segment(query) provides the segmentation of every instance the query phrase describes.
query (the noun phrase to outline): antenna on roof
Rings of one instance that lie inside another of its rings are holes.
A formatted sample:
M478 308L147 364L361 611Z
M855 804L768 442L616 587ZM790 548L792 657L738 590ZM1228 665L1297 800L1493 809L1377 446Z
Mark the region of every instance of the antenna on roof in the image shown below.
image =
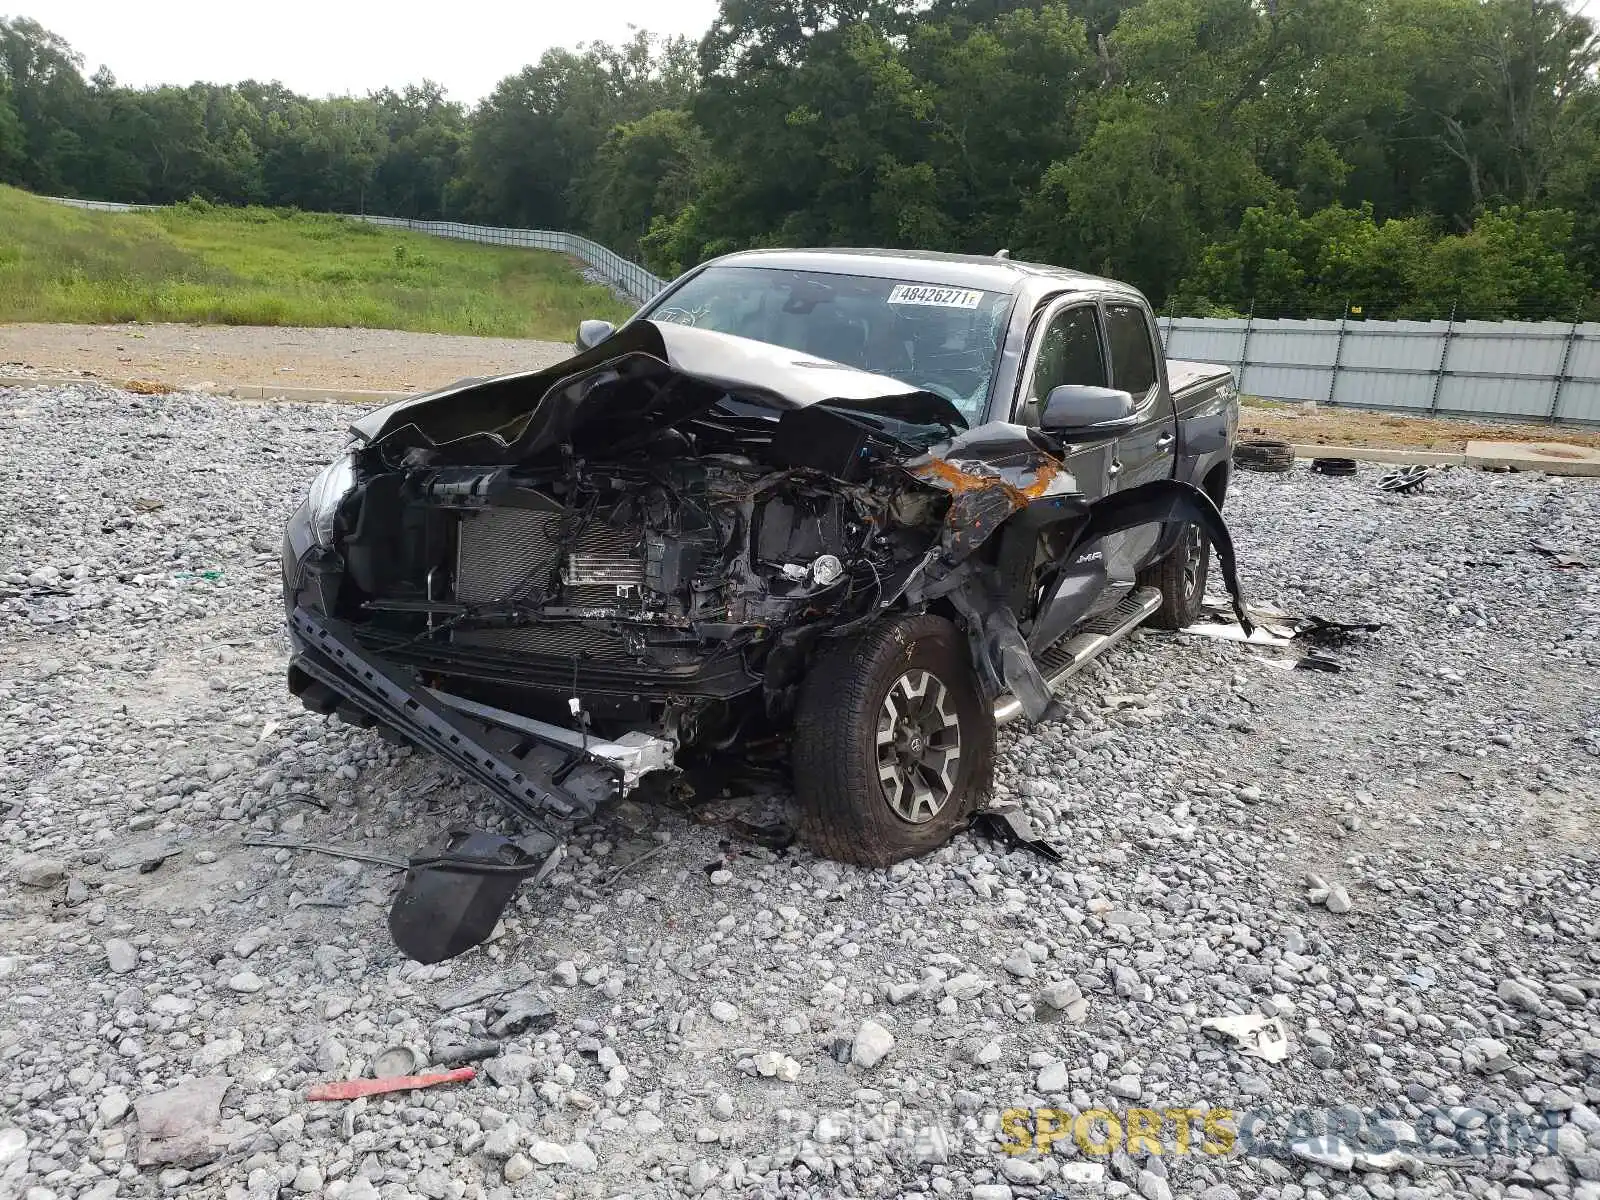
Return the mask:
M994 258L1001 260L1009 260L1011 257L1010 249L1002 248L995 253Z

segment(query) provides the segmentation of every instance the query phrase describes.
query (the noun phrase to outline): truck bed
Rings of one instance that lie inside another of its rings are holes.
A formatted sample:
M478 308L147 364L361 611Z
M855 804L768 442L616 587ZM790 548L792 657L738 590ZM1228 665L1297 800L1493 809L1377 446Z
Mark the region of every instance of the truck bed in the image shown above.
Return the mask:
M1196 390L1208 384L1213 384L1225 378L1231 377L1232 371L1230 367L1221 364L1197 362L1167 358L1169 386L1175 402L1186 393Z

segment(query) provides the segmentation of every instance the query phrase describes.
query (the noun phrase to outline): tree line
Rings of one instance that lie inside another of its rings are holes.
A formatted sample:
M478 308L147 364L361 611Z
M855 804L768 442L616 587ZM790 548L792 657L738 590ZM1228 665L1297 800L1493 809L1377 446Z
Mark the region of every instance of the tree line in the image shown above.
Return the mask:
M1557 318L1600 314L1600 44L1590 20L1555 0L723 0L717 20L699 43L639 33L625 43L549 50L469 109L429 82L357 97L302 97L272 82L125 88L103 69L87 79L72 47L30 19L0 20L0 180L41 192L153 204L187 198L581 231L667 276L717 253L750 246L841 244L939 249L1039 259L1129 279L1172 313L1312 316Z

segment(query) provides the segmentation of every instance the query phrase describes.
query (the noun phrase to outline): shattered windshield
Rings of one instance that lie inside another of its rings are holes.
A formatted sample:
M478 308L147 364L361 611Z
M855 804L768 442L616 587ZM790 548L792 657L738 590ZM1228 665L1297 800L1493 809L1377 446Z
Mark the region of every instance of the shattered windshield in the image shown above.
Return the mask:
M721 266L701 272L643 316L658 322L671 322L749 338L890 377L949 399L970 423L981 419L998 356L1011 297L1008 293L872 277L743 266Z

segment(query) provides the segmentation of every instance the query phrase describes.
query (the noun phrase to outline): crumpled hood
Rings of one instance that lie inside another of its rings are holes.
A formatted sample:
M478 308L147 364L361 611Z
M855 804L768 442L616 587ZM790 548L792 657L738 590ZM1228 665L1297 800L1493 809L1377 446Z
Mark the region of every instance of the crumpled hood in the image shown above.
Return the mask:
M359 418L350 428L359 438L372 443L410 425L435 445L489 432L526 446L561 443L578 427L607 418L668 422L690 415L672 404L665 389L657 406L622 402L617 389L597 386L631 369L655 367L781 411L823 403L918 423L964 428L967 422L948 400L900 381L758 341L675 324L640 319L600 344L548 369L460 382L427 394L398 401Z

